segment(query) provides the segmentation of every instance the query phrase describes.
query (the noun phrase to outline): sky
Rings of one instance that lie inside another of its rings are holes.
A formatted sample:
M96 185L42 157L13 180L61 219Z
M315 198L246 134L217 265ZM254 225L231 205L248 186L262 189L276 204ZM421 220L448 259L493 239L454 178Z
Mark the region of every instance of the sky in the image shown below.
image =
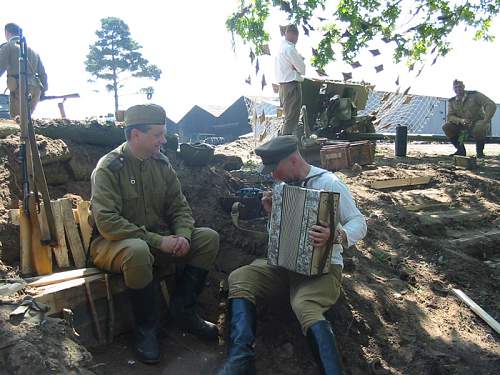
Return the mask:
M177 121L194 105L210 108L228 106L242 95L270 97L274 95L270 84L273 80L273 56L260 57L261 70L257 77L248 57L249 49L237 41L233 51L232 35L225 29L225 21L238 4L238 0L223 0L143 1L115 0L98 1L24 0L22 10L13 2L1 5L0 26L13 21L22 27L29 46L39 53L47 71L49 83L48 95L59 95L79 92L81 99L67 99L65 106L67 117L74 119L103 115L114 111L113 95L105 90L104 83L89 83L90 75L85 70L84 62L90 46L96 39L95 32L100 26L100 19L111 16L123 19L129 25L132 38L142 45L143 56L164 71L159 82L128 80L120 95L120 110L146 101L145 95L138 92L141 87L153 86L156 90L151 101L163 105L170 119ZM362 67L354 71L344 62L331 63L325 70L332 79L342 79L342 72L353 72L353 80L369 82L379 90L396 91L395 79L399 76L402 89L411 86L410 93L443 97L452 97L452 80L459 77L465 82L466 88L481 91L500 104L498 58L500 51L500 18L493 23L493 32L497 40L491 43L472 41L472 31L457 30L452 37L453 51L433 65L429 64L417 79L414 72L409 74L404 66L392 64L389 47L374 43L369 47L382 49L382 55L374 58L365 50L359 57ZM40 103L33 117L59 117L57 99ZM313 40L302 34L296 47L309 61ZM277 50L280 40L279 27L272 27L270 48L272 53ZM286 24L281 14L273 14L270 21L273 25ZM263 72L269 85L262 91L260 84ZM373 67L384 63L384 71L376 74ZM306 69L306 76L318 76L310 66ZM6 88L4 75L0 80L0 93ZM251 74L252 86L243 82Z

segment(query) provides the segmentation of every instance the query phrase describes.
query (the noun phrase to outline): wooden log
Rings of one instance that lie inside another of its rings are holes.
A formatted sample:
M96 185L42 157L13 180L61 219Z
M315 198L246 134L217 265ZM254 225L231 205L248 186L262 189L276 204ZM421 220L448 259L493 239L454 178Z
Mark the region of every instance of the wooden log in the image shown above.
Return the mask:
M72 205L71 200L67 199L59 199L63 220L64 227L70 250L74 260L76 267L81 268L85 267L86 260L85 253L83 248L82 243L76 224L73 213Z
M384 180L370 181L370 187L374 189L386 189L391 188L411 186L427 184L431 181L431 176L418 176L420 177L415 177L401 178Z
M52 248L54 253L57 265L62 268L70 266L68 254L68 250L65 236L63 216L62 213L61 206L59 201L53 201L51 202L53 214L55 222L57 238L57 245Z
M78 203L77 208L79 223L80 231L82 236L83 244L85 251L89 251L89 246L92 234L92 228L89 223L90 209L90 201L82 201Z
M27 278L23 279L29 284L30 287L40 287L59 283L71 280L103 273L102 271L96 268L85 268L79 269L54 273L50 275Z
M462 291L458 289L453 288L452 291L459 299L465 303L482 319L494 330L500 335L500 324L494 319L478 305L471 299Z
M28 217L25 213L22 208L17 210L19 215L20 235L20 253L21 273L24 275L33 273L32 257L31 250L31 225Z

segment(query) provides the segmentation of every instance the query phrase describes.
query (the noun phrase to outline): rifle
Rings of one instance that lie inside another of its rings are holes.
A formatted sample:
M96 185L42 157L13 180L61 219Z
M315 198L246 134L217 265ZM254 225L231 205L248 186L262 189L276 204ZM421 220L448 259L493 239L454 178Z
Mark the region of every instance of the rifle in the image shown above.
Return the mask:
M26 40L21 31L20 36L19 69L20 79L20 115L21 143L20 150L22 163L23 177L23 209L30 221L31 239L31 253L34 267L38 274L47 274L52 272L52 262L51 249L49 245L57 245L57 237L51 203L45 176L36 142L35 133L31 116L31 101L28 83L28 50ZM40 210L39 189L43 198L44 210ZM41 225L39 214L41 214L42 221L47 223L48 228Z
M80 98L80 97L79 93L72 93L74 94L60 95L44 96L39 100L43 101L46 100L61 99L76 98Z

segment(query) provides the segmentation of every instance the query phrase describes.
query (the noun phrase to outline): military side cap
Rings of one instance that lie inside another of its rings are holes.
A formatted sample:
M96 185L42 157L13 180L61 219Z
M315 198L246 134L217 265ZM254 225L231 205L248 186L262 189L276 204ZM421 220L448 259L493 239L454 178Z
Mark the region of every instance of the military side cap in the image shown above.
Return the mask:
M255 149L255 153L262 158L262 164L259 169L259 172L263 174L268 174L273 172L281 160L283 160L298 150L298 144L296 136L290 135L280 136L276 137Z
M133 106L127 109L125 113L125 122L126 126L147 125L154 125L165 124L166 119L166 115L165 111L161 106L154 104L142 104Z

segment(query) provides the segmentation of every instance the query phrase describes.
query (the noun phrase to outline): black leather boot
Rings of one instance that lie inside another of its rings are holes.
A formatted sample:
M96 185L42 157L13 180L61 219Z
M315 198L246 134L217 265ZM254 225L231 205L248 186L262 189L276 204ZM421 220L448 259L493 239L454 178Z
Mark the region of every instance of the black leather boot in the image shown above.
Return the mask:
M344 374L340 357L336 344L336 340L329 321L325 320L322 320L315 323L308 329L307 334L313 353L319 366L322 371L322 374L329 375L342 375Z
M477 141L476 144L476 157L481 159L485 158L484 151L485 142L483 141Z
M170 307L170 312L177 324L186 331L204 339L214 340L218 340L218 329L216 325L200 318L196 311L196 307L198 296L201 292L204 286L208 274L207 270L188 265L186 265L182 274L176 283L176 287L171 300Z
M466 156L466 151L465 146L464 144L459 142L458 137L455 137L450 139L451 143L454 145L457 150L455 153L449 155L452 156L456 156L454 155L462 156Z
M130 298L135 322L135 349L140 361L149 364L154 364L160 362L160 356L159 345L157 337L159 321L159 288L158 281L154 280L143 289L128 289L128 293Z
M256 308L253 303L243 298L235 298L229 300L230 330L229 337L228 356L222 368L217 371L215 375L256 375L255 362L255 355L254 346L256 330Z

